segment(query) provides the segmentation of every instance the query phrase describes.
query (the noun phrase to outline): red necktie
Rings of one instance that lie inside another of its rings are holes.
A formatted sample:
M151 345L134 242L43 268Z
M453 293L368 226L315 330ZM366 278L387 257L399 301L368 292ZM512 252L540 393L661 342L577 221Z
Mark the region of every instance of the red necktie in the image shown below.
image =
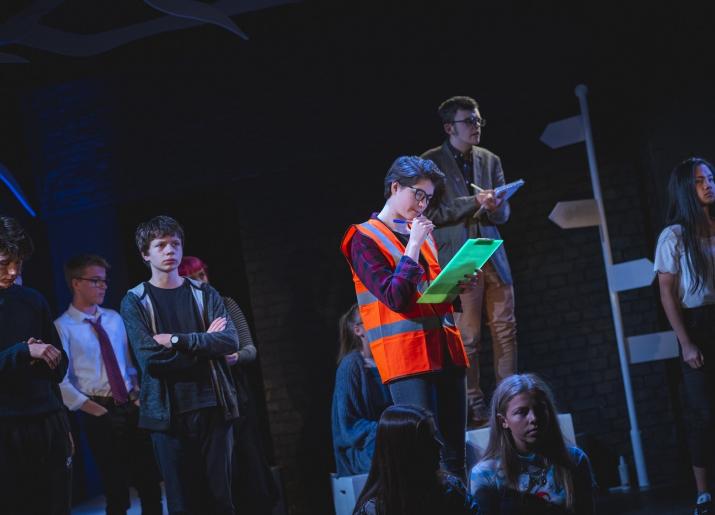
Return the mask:
M88 318L84 321L92 325L97 335L100 344L100 348L104 365L107 372L108 380L113 397L116 404L125 404L129 399L127 390L118 365L116 357L109 338L101 323L101 314L96 321Z

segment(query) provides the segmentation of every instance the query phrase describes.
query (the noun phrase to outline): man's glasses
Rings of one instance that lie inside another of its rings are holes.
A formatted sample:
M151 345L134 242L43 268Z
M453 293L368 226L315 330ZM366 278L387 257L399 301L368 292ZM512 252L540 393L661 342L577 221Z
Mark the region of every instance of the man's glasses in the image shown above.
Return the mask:
M412 186L408 186L409 188L413 190L415 201L420 202L424 200L428 203L432 200L433 196L434 195L428 195L424 190Z
M473 116L469 117L461 120L455 120L451 123L464 123L470 125L474 127L486 127L486 119Z
M91 282L94 287L99 287L100 285L104 287L108 287L108 280L106 279L94 278L90 278L76 277L75 279L83 281L86 281Z

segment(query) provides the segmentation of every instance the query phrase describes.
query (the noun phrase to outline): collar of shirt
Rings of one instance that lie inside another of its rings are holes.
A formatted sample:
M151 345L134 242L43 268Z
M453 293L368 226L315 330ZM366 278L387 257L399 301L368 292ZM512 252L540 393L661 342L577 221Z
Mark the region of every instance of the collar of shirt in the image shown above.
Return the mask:
M473 156L471 150L466 153L463 153L459 150L452 146L449 140L446 141L448 147L456 161L461 167L464 163L468 163L471 165L473 161Z
M80 323L84 323L84 320L88 318L95 320L105 312L100 306L97 306L97 309L94 315L90 315L77 309L71 302L67 310L67 314L76 322Z

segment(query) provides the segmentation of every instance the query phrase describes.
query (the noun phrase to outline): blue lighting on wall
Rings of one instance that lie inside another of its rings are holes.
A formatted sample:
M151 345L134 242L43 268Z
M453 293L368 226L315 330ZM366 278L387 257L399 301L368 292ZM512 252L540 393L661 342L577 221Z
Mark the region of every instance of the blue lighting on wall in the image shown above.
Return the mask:
M10 190L19 202L32 217L36 217L36 213L31 207L18 183L7 168L0 162L0 179Z

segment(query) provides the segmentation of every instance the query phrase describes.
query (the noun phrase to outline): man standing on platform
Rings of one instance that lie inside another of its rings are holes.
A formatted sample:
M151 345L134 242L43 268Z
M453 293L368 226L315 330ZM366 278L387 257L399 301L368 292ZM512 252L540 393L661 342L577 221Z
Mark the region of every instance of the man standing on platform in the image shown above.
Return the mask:
M497 225L505 223L511 212L508 203L495 196L494 189L505 183L500 157L479 146L482 128L487 124L480 114L477 102L470 97L456 96L443 102L438 110L447 138L443 144L424 153L421 157L434 161L447 178L435 191L434 197L424 214L438 227L433 233L438 244L440 265L445 266L468 238L482 238L501 239ZM486 319L492 338L496 383L516 372L517 358L516 325L514 313L514 292L511 273L505 249L503 244L483 268L478 287L460 296L462 312L454 314L470 361L467 377L468 425L473 428L482 425L489 419L487 403L479 381L479 364L477 360L481 338L482 311L486 312Z
M235 386L224 356L238 351L238 337L220 294L207 283L179 276L178 269L183 253L184 233L177 221L165 216L158 216L137 227L135 237L138 250L151 271L151 278L130 290L122 301L121 310L130 342L142 374L140 417L139 426L150 430L157 460L165 482L169 513L234 515L234 508L231 492L231 462L233 443L232 423L238 416L238 401Z
M162 514L162 509L158 470L155 463L149 434L138 428L138 400L139 388L136 371L131 361L125 327L118 312L101 307L107 290L107 272L110 267L104 258L94 255L80 255L70 259L65 265L65 277L73 295L71 305L55 322L63 347L69 358L68 374L60 386L64 403L70 410L83 412L84 424L89 444L100 474L107 502L106 513L112 515L126 513L130 506L129 488L132 483L138 490L144 515Z
M21 273L23 261L33 253L32 240L14 218L0 216L0 512L13 515L31 513L54 515L66 515L70 514L71 469L73 446L68 420L58 386L65 375L68 363L67 356L58 343L47 303L39 292L13 283Z

